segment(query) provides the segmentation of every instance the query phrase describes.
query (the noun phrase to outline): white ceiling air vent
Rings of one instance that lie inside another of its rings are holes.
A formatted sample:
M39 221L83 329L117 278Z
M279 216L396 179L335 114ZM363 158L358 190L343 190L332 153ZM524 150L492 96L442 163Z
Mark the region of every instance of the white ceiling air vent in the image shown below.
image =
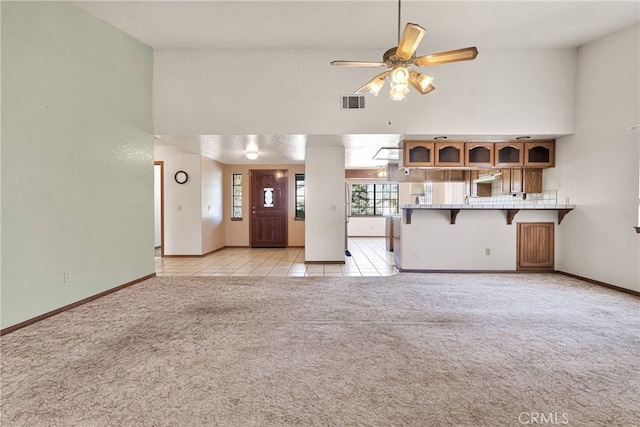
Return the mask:
M342 95L341 109L346 110L361 109L365 109L365 96L359 95Z

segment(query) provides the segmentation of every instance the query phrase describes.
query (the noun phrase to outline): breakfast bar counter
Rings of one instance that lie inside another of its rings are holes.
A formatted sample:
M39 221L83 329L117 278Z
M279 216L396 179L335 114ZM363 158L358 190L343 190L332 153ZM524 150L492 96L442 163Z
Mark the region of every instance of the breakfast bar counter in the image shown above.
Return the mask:
M462 204L440 205L424 205L407 204L399 206L404 214L405 224L411 224L412 213L416 210L446 210L450 211L450 224L455 224L458 214L462 211L481 211L496 210L506 212L506 224L511 224L513 219L518 212L522 210L535 210L539 211L546 210L557 211L558 224L560 224L565 216L575 208L575 205L563 204L505 204L501 205L495 204Z

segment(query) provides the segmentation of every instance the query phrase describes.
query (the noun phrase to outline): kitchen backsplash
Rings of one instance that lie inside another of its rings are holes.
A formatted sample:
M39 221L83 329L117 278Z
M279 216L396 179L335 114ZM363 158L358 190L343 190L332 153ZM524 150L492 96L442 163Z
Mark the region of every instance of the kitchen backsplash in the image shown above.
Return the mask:
M468 199L468 204L477 204L486 205L495 204L499 205L510 204L535 205L537 204L550 205L558 204L557 197L557 190L546 190L541 193L530 193L526 195L526 200L523 200L523 195L518 195L500 194L502 190L501 181L492 182L492 197L472 197Z

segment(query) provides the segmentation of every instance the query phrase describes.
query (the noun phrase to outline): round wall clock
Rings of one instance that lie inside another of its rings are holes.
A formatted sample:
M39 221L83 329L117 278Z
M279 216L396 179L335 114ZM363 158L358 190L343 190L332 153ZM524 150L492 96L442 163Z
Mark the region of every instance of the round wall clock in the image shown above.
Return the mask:
M188 180L188 174L184 171L177 171L174 177L176 182L179 184L183 184L187 182Z

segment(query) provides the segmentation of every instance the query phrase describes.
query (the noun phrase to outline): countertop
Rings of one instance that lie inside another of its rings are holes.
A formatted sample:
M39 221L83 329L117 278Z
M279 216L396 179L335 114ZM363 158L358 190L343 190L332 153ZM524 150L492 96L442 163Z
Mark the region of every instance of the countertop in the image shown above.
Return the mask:
M404 204L399 207L402 209L411 209L415 210L420 209L447 210L455 209L466 210L503 210L507 209L530 210L559 210L574 209L576 205L570 204L491 204L451 204L447 205L443 204L435 205L428 205Z
M486 205L476 204L425 205L407 204L399 206L405 214L405 222L407 225L411 224L411 218L414 210L449 210L451 214L450 223L455 224L458 213L463 210L492 210L505 211L507 214L507 224L511 224L514 217L520 210L554 210L558 212L558 225L566 215L575 208L575 205L567 204L484 204Z

